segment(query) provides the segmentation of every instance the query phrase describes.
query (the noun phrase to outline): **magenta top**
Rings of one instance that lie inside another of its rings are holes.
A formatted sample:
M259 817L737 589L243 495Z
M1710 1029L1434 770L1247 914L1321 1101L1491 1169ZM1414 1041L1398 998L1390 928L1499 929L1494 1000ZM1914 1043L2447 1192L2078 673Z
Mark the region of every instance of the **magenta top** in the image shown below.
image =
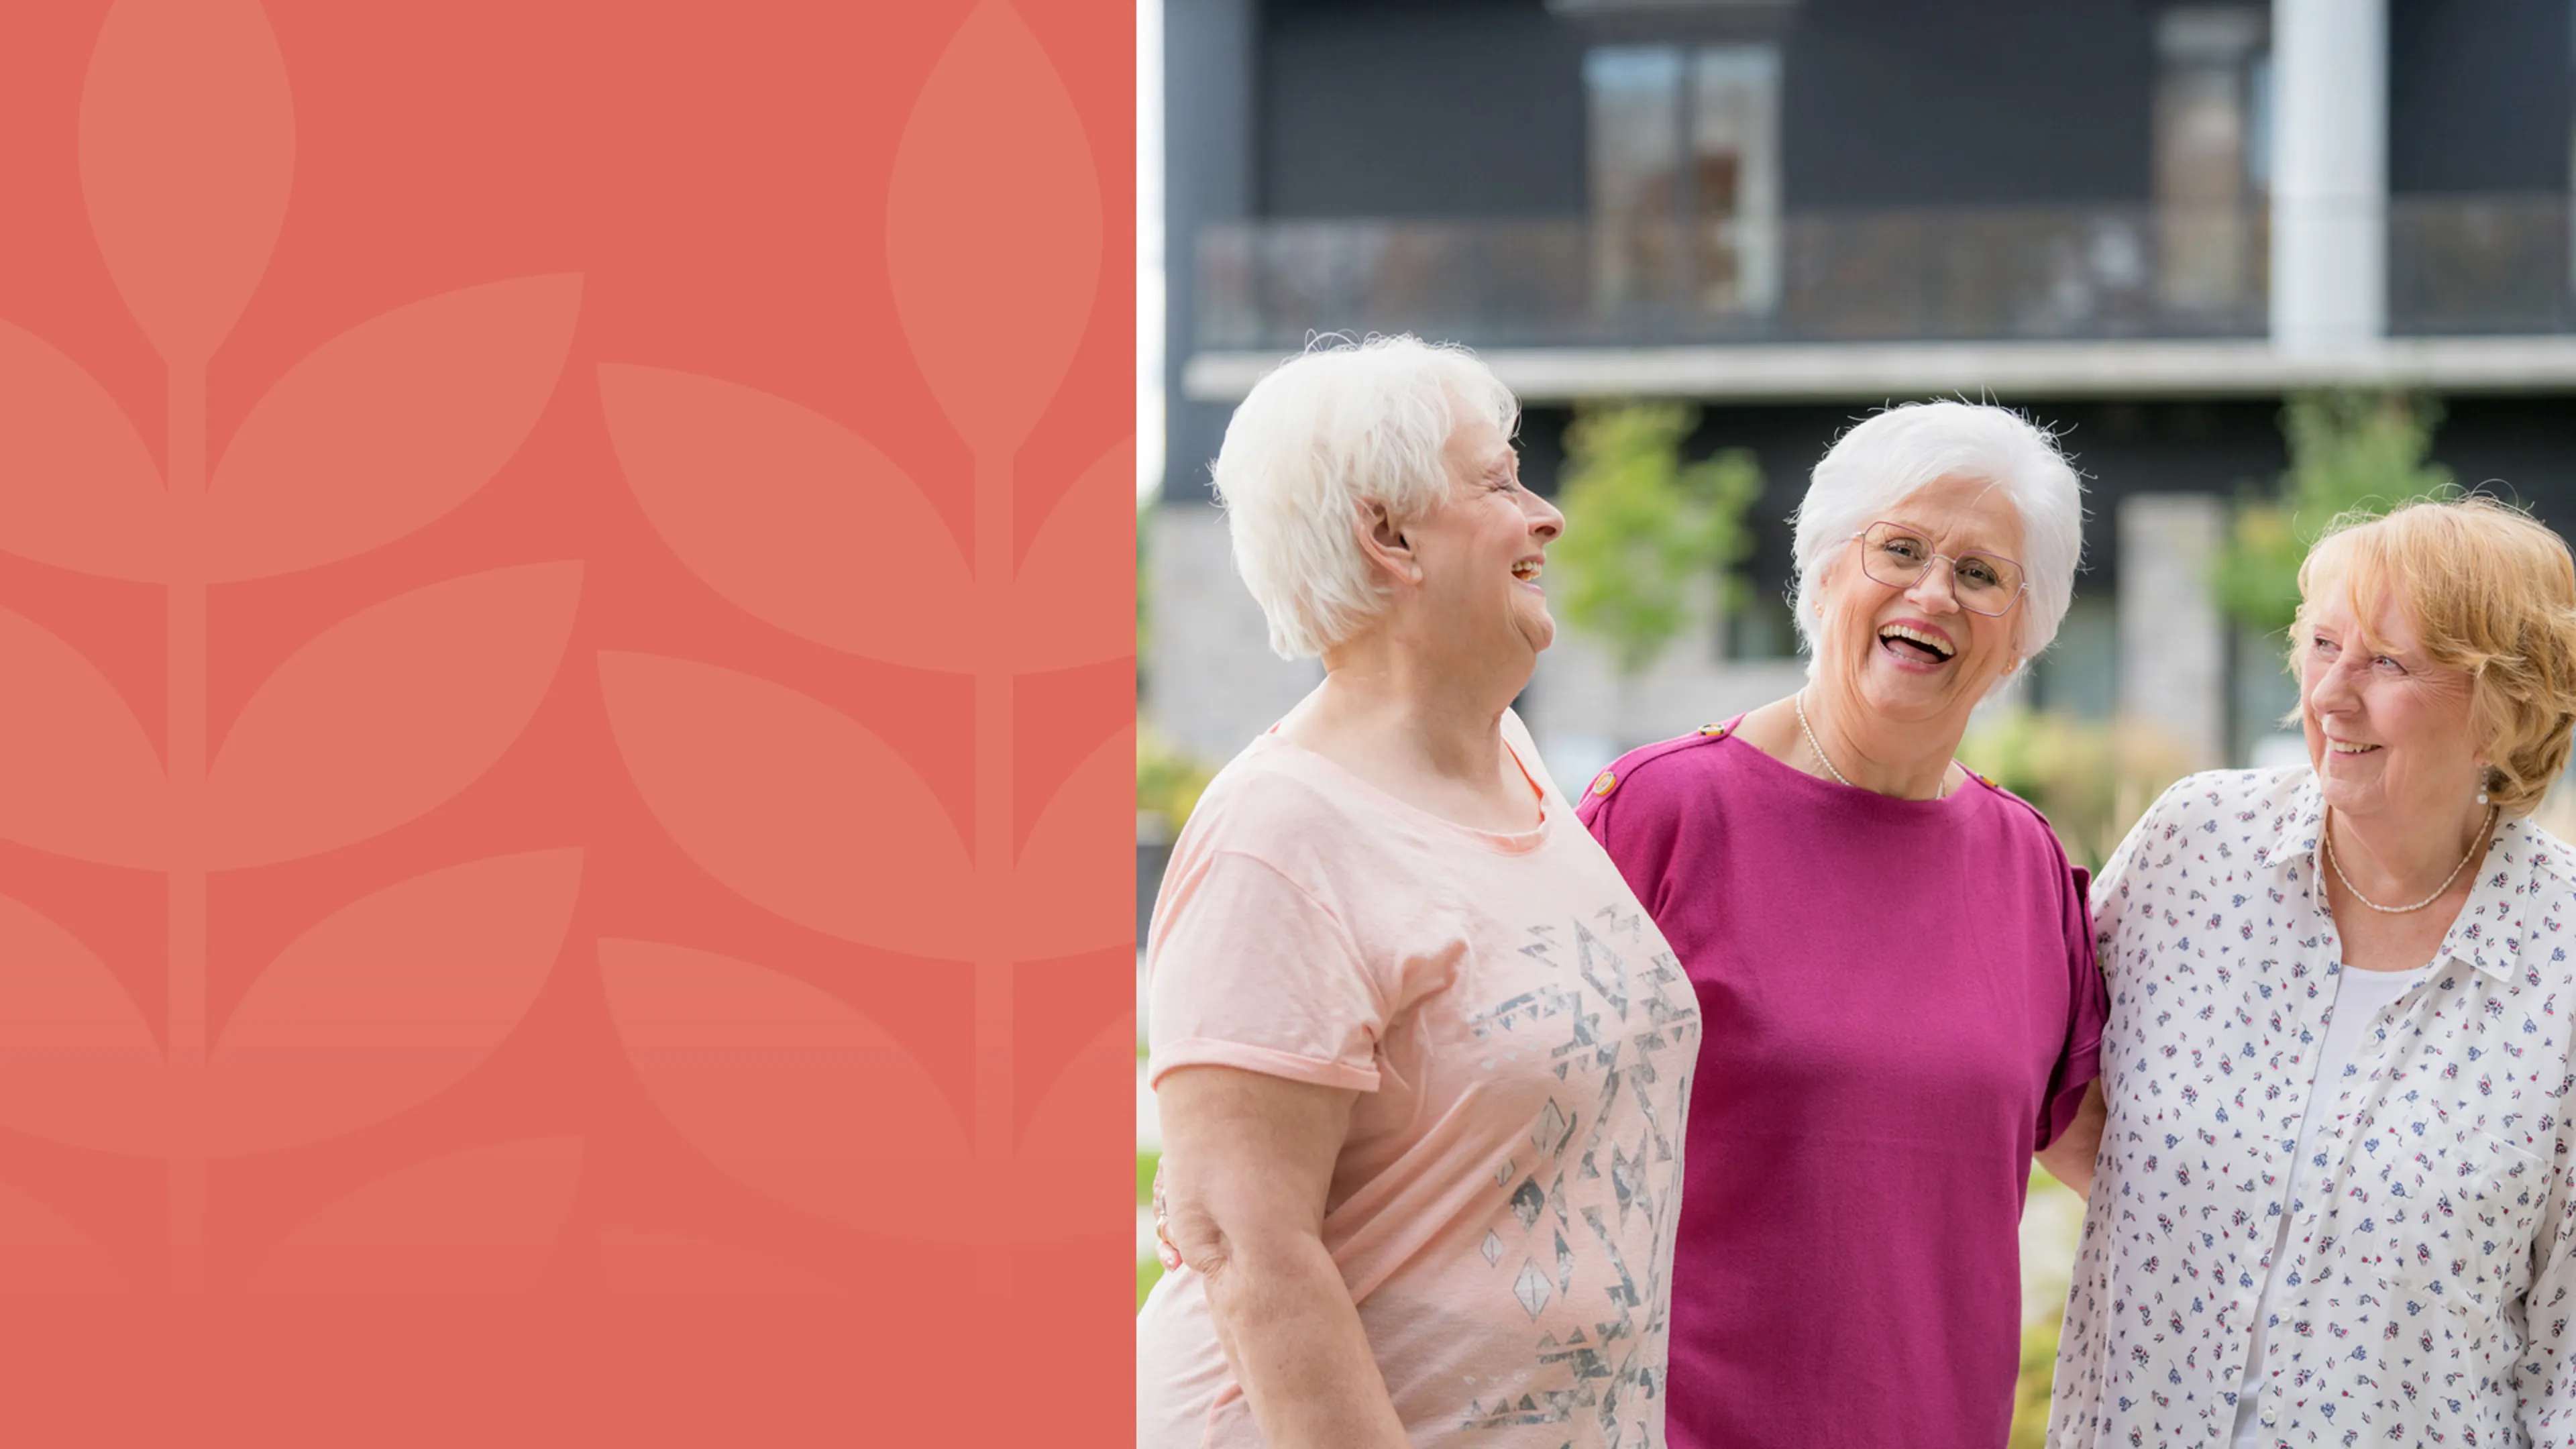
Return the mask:
M1705 1033L1689 1111L1673 1288L1667 1439L1672 1449L2001 1449L2013 1410L2021 1313L2017 1230L2034 1152L2071 1121L2096 1067L2105 1002L2091 947L2083 885L2040 814L2016 797L1979 780L1938 801L1899 800L1807 775L1732 737L1731 727L1635 750L1593 780L1578 811L1676 951L1696 990Z

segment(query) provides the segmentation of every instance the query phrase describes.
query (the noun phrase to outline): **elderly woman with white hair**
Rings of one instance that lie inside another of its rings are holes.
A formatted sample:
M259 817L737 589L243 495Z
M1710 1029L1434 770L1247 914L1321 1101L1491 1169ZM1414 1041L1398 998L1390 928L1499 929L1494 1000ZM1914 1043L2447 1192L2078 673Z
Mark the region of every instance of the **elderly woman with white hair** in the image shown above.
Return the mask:
M2083 885L2041 815L1954 759L1973 708L2049 643L2068 607L2081 541L2081 485L2047 434L2004 409L1947 402L1892 408L1850 429L1816 467L1796 521L1797 617L1811 660L1802 691L1685 738L1632 752L1591 782L1582 813L1676 951L1697 993L1707 1039L1690 1106L1687 1177L1674 1267L1669 1440L1678 1449L1776 1449L1780 1446L2003 1446L2012 1416L2020 1322L2017 1228L2034 1153L2065 1135L2093 1075L2103 1003L2089 943ZM2092 1144L2068 1140L2046 1160L2079 1178Z
M1467 353L1399 338L1312 352L1271 372L1236 410L1214 470L1239 565L1283 656L1322 655L1324 682L1209 785L1175 848L1150 934L1151 1063L1165 1144L1159 1199L1168 1267L1137 1321L1139 1442L1154 1449L1643 1446L1662 1444L1670 1262L1699 1011L1671 951L1545 772L1511 705L1555 631L1538 578L1562 517L1519 481L1511 395Z

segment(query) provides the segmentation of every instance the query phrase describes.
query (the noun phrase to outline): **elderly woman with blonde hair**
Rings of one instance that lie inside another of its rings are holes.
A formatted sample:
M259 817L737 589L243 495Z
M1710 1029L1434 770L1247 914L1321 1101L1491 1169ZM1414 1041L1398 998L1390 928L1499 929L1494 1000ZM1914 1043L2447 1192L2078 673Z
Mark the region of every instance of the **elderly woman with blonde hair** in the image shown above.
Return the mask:
M2079 1178L2092 1144L2065 1131L2092 1075L2101 1004L2078 875L2040 814L1955 759L1972 710L2050 641L2068 608L2081 545L2081 485L2049 434L2002 408L1943 402L1887 409L1847 431L1816 466L1797 515L1798 621L1810 649L1809 681L1799 693L1618 761L1588 787L1586 819L1675 948L1701 1005L1706 1041L1691 1099L1688 1173L1675 1260L1670 1436L1677 1449L2002 1446L2012 1416L2021 1312L2017 1229L2035 1150Z
M1666 944L1548 778L1511 705L1555 632L1539 577L1562 517L1519 480L1511 395L1469 354L1401 338L1311 352L1276 369L1238 407L1214 470L1240 568L1283 656L1322 655L1324 682L1209 785L1175 848L1149 936L1151 1063L1165 1143L1161 1188L1168 1266L1137 1320L1139 1444L1157 1449L1652 1446L1663 1443L1669 1271L1698 1011Z
M2093 895L2100 964L2112 1001L2102 1049L2100 1152L2061 1342L2049 1443L2054 1446L2576 1445L2576 1373L2569 1360L2576 1293L2576 1198L2571 1198L2571 1013L2576 1013L2576 870L2567 847L2528 819L2567 764L2576 718L2576 563L2554 532L2490 500L2420 501L2325 537L2304 562L2292 646L2308 765L2192 776L2155 803L2105 869Z

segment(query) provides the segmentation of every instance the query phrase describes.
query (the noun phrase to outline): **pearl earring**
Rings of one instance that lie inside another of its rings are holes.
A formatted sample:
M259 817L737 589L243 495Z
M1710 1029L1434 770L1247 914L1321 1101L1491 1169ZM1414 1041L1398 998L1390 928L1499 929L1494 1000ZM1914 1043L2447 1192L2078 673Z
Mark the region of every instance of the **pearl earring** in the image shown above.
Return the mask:
M2484 806L2489 804L2488 783L2487 771L2481 770L2479 788L2475 798L2477 804Z

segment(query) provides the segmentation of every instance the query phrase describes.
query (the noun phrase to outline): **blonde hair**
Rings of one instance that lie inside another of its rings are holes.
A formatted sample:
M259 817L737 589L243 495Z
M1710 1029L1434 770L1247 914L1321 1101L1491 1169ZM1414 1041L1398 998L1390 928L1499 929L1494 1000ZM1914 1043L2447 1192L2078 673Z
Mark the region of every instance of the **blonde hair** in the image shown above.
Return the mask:
M1419 517L1445 498L1452 486L1445 453L1452 430L1467 416L1483 415L1510 437L1518 421L1518 403L1486 365L1461 346L1426 343L1409 336L1373 337L1355 344L1345 337L1327 336L1261 378L1234 411L1213 469L1214 490L1226 512L1237 570L1266 615L1272 649L1286 659L1318 655L1366 628L1383 610L1386 594L1360 547L1357 524L1370 504L1381 504L1400 525Z
M2576 721L2576 564L2566 543L2548 527L2491 498L2475 495L2412 501L2379 518L2338 518L2299 568L2300 610L2292 631L2292 668L2303 664L2311 603L2330 583L2355 602L2393 596L2433 662L2468 673L2472 682L2472 720L2489 762L2487 792L2506 815L2527 814L2538 806L2568 763ZM2363 640L2375 650L2386 646L2363 624Z

